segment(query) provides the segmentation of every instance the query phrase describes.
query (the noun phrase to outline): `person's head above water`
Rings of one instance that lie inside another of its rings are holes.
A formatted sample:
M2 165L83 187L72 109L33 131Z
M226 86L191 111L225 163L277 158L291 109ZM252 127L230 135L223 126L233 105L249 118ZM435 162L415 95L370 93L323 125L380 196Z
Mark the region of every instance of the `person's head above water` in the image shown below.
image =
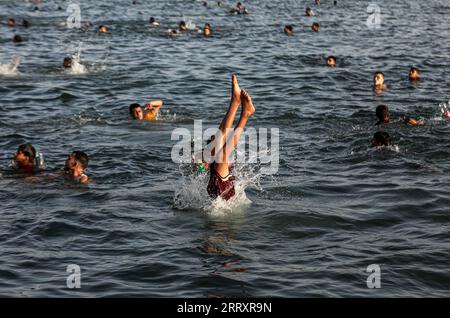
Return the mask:
M15 19L11 18L10 17L7 21L7 24L9 27L13 27L17 24L16 23Z
M68 157L66 161L65 169L66 171L68 170L72 171L78 169L82 171L88 167L89 162L89 158L87 154L81 151L73 151Z
M384 80L385 78L384 73L380 71L376 71L374 74L373 81L374 79L374 86L377 87L382 87L384 84Z
M40 11L39 7L35 6L33 10L34 14L35 13L41 12Z
M293 26L291 25L286 25L284 28L284 33L287 35L293 35Z
M319 23L316 22L312 24L312 27L311 27L314 32L318 32L320 31L320 27Z
M71 68L73 64L73 59L70 57L65 57L63 61L63 67L67 69L67 68Z
M149 22L149 24L155 25L159 25L159 23L154 17L150 17Z
M28 28L30 25L29 21L24 19L23 21L22 19L22 26L26 28Z
M186 31L187 29L186 22L184 21L180 21L179 24L179 30L182 31Z
M327 66L332 67L336 67L336 57L332 56L328 56L326 62Z
M371 142L371 147L377 147L388 146L391 144L391 140L390 135L386 132L385 132L380 131L375 133Z
M129 112L133 119L139 120L143 120L144 116L144 113L142 108L140 104L136 103L134 103L129 106Z
M21 144L15 154L14 159L19 169L25 169L31 171L34 169L35 165L36 151L34 147L30 144Z
M211 27L209 23L207 23L204 25L203 34L205 36L210 36L211 34Z
M102 25L100 25L98 29L99 33L107 33L107 29L106 26Z
M420 80L420 73L419 69L415 68L416 67L411 67L410 71L409 72L409 80L411 81L415 81Z
M379 121L378 121L377 125L381 124L382 123L389 123L390 121L390 116L388 107L385 105L378 105L376 109L376 115Z
M14 35L13 39L12 39L14 43L21 43L23 41L21 36L19 35Z
M306 16L313 16L313 12L311 8L309 7L307 7L305 11Z

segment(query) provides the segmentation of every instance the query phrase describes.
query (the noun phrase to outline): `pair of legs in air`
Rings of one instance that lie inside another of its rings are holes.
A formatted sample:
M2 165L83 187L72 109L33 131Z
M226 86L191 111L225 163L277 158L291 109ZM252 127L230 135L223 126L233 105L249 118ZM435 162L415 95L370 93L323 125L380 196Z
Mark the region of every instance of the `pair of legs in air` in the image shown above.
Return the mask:
M214 140L214 149L215 161L211 166L211 176L208 191L212 197L222 195L223 198L228 199L234 195L234 189L232 189L232 195L223 196L221 192L229 190L224 188L221 183L225 181L230 174L229 167L229 158L231 154L237 146L240 137L250 117L254 114L255 110L251 97L246 90L241 90L236 75L232 75L232 91L230 104L228 110L219 127L219 133ZM238 109L242 104L241 114L238 122L230 138L227 138L229 130L232 128ZM225 183L225 187L232 187L232 184L226 185Z

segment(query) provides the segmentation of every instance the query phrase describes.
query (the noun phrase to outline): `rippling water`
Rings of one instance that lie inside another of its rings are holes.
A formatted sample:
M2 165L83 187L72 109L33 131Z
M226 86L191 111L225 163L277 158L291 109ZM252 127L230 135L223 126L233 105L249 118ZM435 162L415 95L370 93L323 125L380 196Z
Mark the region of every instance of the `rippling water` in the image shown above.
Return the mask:
M200 1L118 1L80 1L82 21L91 20L95 26L87 30L68 29L65 24L68 1L47 1L40 5L41 13L32 13L33 2L0 0L0 64L7 64L15 54L23 58L16 75L0 75L0 247L0 296L152 296L156 297L255 296L450 296L449 149L450 122L433 120L438 104L449 100L450 42L449 24L450 4L446 1L377 1L382 13L382 28L371 30L366 26L368 1L323 1L320 7L313 6L316 17L304 18L304 9L314 1L247 1L250 16L233 16L210 0L205 8ZM179 166L171 161L171 132L176 126L192 129L194 120L203 119L205 127L217 125L228 106L230 72L238 72L242 86L251 91L257 111L250 124L255 127L280 128L280 169L275 176L261 176L258 187L248 186L245 193L251 203L229 213L214 215L195 208L178 209L174 204L175 192L187 185L181 183ZM7 166L18 144L30 142L45 154L49 172L60 170L68 153L74 149L84 150L92 157L88 173L92 182L87 188L62 180L27 180L11 172ZM367 151L374 129L376 105L386 103L395 119L405 114L429 119L425 127L408 127L396 123L384 128L393 136L398 151ZM165 100L163 119L157 122L134 122L128 118L127 107L132 102L143 103L156 97ZM169 39L163 32L176 26L183 15L199 26L209 21L215 33L210 39L193 33ZM80 51L85 74L65 73L60 66L64 57ZM81 268L81 289L66 288L67 264L78 264ZM380 69L385 72L388 90L378 97L371 90L373 71ZM381 289L368 289L366 267L371 264L381 265ZM30 19L31 28L8 28L4 23L9 17ZM421 68L423 80L414 86L406 78L411 64ZM323 66L327 55L338 57L338 67L332 70ZM284 24L294 24L295 36L287 37L281 32ZM150 15L162 21L159 27L147 25ZM322 31L314 35L309 26L318 20ZM95 28L104 23L110 32L99 36ZM25 41L15 45L11 40L14 34L20 34Z

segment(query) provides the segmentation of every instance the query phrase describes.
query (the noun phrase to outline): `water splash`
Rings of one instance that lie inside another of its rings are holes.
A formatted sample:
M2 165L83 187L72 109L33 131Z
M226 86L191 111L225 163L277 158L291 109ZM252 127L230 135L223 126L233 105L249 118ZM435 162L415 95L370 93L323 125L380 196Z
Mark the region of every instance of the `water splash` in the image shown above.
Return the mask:
M251 204L251 200L246 195L245 190L250 186L261 190L260 180L263 175L260 171L260 164L254 164L245 163L241 164L235 164L232 173L236 178L235 185L235 194L230 200L224 200L220 197L215 199L211 198L207 191L207 186L210 176L209 172L203 173L194 172L193 165L189 164L184 164L180 165L179 170L181 175L180 182L177 187L174 197L174 208L181 210L189 210L187 209L199 210L213 216L225 215L231 213L242 213Z
M18 73L18 66L19 66L21 61L21 57L19 56L13 56L13 57L10 63L6 64L0 64L0 75L17 75Z

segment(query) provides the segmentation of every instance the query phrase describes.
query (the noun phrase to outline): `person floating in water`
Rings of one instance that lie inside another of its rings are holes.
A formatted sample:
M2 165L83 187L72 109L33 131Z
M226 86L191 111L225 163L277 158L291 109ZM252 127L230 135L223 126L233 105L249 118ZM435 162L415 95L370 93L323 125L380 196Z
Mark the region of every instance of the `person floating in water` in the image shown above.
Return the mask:
M13 160L15 168L20 172L31 174L38 172L38 168L36 164L36 156L37 154L35 148L30 144L21 144L16 152Z
M314 14L311 8L309 7L307 7L305 11L305 15L309 17L313 16Z
M7 21L7 24L9 27L13 27L17 24L16 23L15 19L11 18L10 17Z
M72 68L73 64L73 58L69 57L65 57L63 61L63 66L65 69L69 69Z
M311 31L318 32L320 31L320 27L319 23L315 22L314 24L313 22L311 29L313 30Z
M374 125L378 126L381 124L386 124L390 122L390 115L388 107L385 105L378 105L376 109L376 117L378 118L378 122Z
M388 107L385 105L378 105L376 109L376 115L378 119L378 122L374 125L378 126L382 124L389 124L390 122L390 115ZM425 120L423 119L415 119L410 117L406 117L402 122L405 124L416 126L420 126L425 125Z
M327 57L326 63L328 67L336 67L336 57L332 56L328 56L330 57Z
M158 25L160 24L154 17L150 17L149 22L149 24L154 25Z
M163 104L163 100L153 100L148 103L144 106L144 110L143 109L140 104L136 103L131 104L129 107L129 112L133 119L138 120L142 120L146 121L155 120L157 119L158 113ZM147 111L145 112L143 111L145 110Z
M289 36L292 36L293 34L293 26L291 25L286 25L284 28L284 33Z
M106 33L108 32L106 26L102 25L100 25L98 29L98 32L101 33Z
M66 161L64 171L66 176L78 182L84 184L88 184L89 180L88 176L84 174L84 171L87 167L89 162L89 158L87 154L81 151L73 151L68 157Z
M212 31L211 29L211 25L208 23L207 22L204 26L203 30L203 34L206 38L207 37L211 36Z
M411 67L410 71L409 72L409 79L412 83L413 82L420 80L420 73L419 69L415 68L416 67Z
M384 85L385 79L384 73L380 71L376 71L374 74L373 80L373 84L374 90L376 93L380 93L387 88L385 84Z
M375 133L371 142L371 146L372 148L377 147L377 148L389 146L391 145L391 139L390 135L386 132L385 132L380 131Z
M21 43L23 40L21 36L19 35L14 35L13 39L11 40L15 43Z
M209 168L210 173L210 177L207 189L210 196L214 198L220 197L227 201L235 195L234 181L235 177L231 175L229 165L229 158L231 154L237 146L240 137L248 121L255 111L251 96L244 90L240 89L236 75L232 75L232 95L229 108L219 127L218 136L211 144L213 146L211 154L215 157ZM231 129L238 109L242 103L242 109L239 121L233 132L232 136L227 140L227 131Z
M236 5L236 7L231 9L230 13L235 15L240 14L248 15L249 13L247 9L245 7L241 2L238 2Z
M187 30L187 26L185 21L181 21L179 22L179 26L178 28L180 32L188 31Z

